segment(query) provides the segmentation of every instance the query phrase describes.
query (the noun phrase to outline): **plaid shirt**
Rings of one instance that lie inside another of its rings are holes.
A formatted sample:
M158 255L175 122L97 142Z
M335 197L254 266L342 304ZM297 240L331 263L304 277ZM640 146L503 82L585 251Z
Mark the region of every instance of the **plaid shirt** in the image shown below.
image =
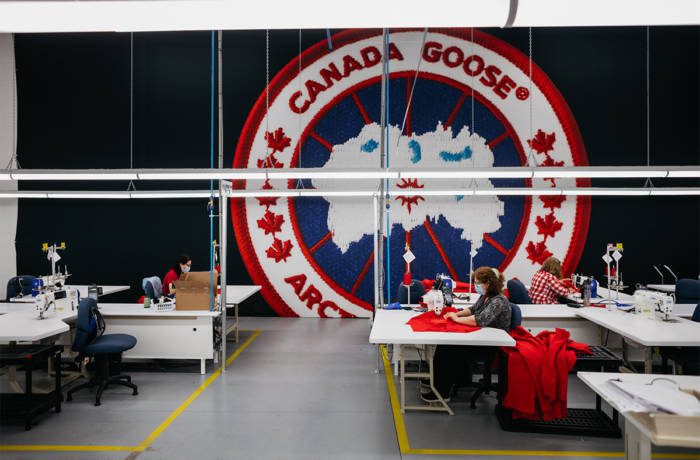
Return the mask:
M568 289L554 275L539 269L533 277L529 291L529 294L534 304L552 304L557 303L559 296L564 296L568 294Z

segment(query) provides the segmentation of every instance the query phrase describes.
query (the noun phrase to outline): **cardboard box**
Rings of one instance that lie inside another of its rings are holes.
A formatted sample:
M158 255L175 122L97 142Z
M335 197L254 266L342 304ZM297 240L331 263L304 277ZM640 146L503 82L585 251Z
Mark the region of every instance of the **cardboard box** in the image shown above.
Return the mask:
M193 272L183 273L178 281L174 282L176 293L176 310L209 310L210 302L210 283L213 278L214 286L217 286L218 274L215 270L212 275L208 272Z

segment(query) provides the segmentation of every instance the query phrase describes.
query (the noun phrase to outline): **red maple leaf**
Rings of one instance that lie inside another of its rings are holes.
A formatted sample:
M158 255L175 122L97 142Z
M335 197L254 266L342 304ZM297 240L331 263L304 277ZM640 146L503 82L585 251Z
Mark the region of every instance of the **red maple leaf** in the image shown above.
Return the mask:
M261 206L265 206L267 210L271 206L273 206L277 204L278 197L260 197L256 198ZM267 179L261 189L268 190L273 189L272 185L270 184L269 179Z
M528 254L527 258L531 260L533 264L541 264L549 257L553 255L547 248L544 241L539 242L535 245L531 240L526 247L526 250Z
M544 203L543 208L547 208L552 210L556 208L561 208L562 202L566 200L566 196L562 195L543 195L538 198Z
M538 229L537 233L545 236L546 237L553 237L562 227L563 223L557 220L553 213L549 213L543 218L540 216L537 217L535 223Z
M417 206L419 200L424 201L426 200L421 196L414 195L415 196L398 196L394 199L396 200L400 200L402 206L407 206L407 208L410 215L412 208L411 209L412 204Z
M274 259L276 263L287 260L291 253L291 250L293 246L290 240L283 241L277 238L275 238L272 244L266 251L266 255L270 258Z
M272 233L273 235L281 230L282 225L284 221L284 216L275 214L268 209L265 213L264 217L257 220L257 224L259 228L263 229L266 235Z
M257 160L257 168L283 168L283 163L279 162L273 152L265 158Z
M555 133L548 134L544 133L541 129L539 129L533 138L527 141L529 146L538 153L541 154L546 153L553 150L553 145L555 141Z
M272 149L272 153L278 152L282 152L286 147L290 146L291 139L284 134L283 128L280 127L273 132L266 132L264 137L267 142L267 146Z
M424 188L424 184L418 184L418 180L416 179L401 179L401 183L396 183L397 187L402 189L409 188Z
M547 155L545 159L542 163L539 164L539 166L548 167L560 167L564 165L564 161L555 161L551 156Z

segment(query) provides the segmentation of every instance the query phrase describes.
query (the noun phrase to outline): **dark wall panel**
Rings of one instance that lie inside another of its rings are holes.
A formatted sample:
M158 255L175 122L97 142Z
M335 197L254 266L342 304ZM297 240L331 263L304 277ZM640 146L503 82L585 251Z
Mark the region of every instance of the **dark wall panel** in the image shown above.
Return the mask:
M16 35L19 131L18 152L22 168L115 168L136 167L208 167L210 160L210 76L211 36L209 32L134 34L133 159L130 155L130 33ZM46 273L49 264L39 251L42 241L67 241L68 247L63 259L75 274L75 283L129 284L135 289L112 299L130 301L140 295L139 280L146 275L163 275L180 251L193 255L195 270L208 268L209 225L205 200L144 201L20 200L17 241L18 269L24 273ZM591 165L638 165L646 163L646 137L645 28L638 28L533 29L533 58L563 94L578 121ZM651 264L667 263L681 276L697 276L700 266L700 201L696 198L593 198L590 228L579 271L602 275L602 255L606 242L625 242L623 273L627 282L656 281ZM700 27L651 28L651 164L700 164L700 72ZM224 37L224 165L231 165L238 137L248 114L265 87L267 66L272 77L299 53L299 31L270 31L270 60L266 62L265 31L225 32ZM251 283L229 226L229 279L238 283ZM528 53L528 33L525 29L495 29L486 31ZM325 38L325 31L306 30L301 33L301 50ZM249 314L273 314L258 294L243 310ZM84 183L84 187L125 190L128 184L119 182L107 184ZM21 188L68 188L76 185L24 183ZM136 183L137 189L170 188L177 184ZM203 188L209 184L199 183L191 188Z

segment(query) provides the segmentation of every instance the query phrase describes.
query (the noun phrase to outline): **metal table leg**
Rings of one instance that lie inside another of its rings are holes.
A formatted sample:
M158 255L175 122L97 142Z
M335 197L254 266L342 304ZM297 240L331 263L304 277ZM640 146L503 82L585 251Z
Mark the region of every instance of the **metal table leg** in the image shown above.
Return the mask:
M651 460L651 445L650 440L637 429L633 424L626 420L625 425L625 460Z

